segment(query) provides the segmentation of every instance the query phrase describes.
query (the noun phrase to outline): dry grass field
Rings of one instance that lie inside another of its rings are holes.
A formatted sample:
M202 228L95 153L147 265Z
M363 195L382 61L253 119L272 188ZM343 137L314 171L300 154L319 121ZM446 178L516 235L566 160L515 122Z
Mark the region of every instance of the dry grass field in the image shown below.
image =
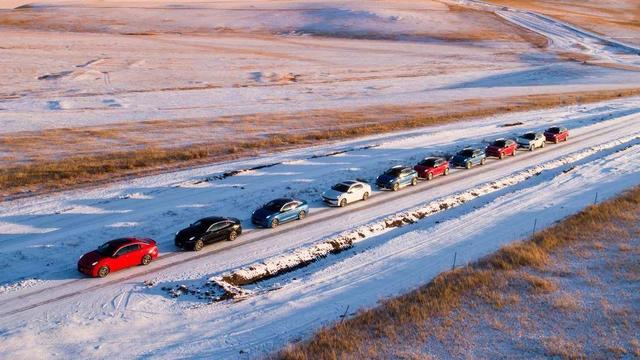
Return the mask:
M3 196L35 191L62 189L82 184L110 181L126 176L139 175L213 162L222 161L324 142L465 120L505 113L547 108L556 106L581 104L616 98L640 95L640 89L525 96L482 101L471 100L440 104L408 107L398 106L378 107L355 111L314 111L298 114L270 114L212 119L190 119L182 121L150 121L95 127L52 129L46 131L0 134L0 165L0 186ZM181 134L180 140L175 140L176 132ZM104 149L119 149L109 151L105 153Z
M360 312L352 318L320 330L310 340L290 346L274 357L286 359L385 358L424 359L448 357L476 357L485 358L508 357L555 356L565 359L640 357L640 312L638 299L640 274L639 262L640 254L640 188L635 188L614 199L592 206L537 234L530 240L505 247L477 263L442 274L426 285L405 295L383 301L378 307Z

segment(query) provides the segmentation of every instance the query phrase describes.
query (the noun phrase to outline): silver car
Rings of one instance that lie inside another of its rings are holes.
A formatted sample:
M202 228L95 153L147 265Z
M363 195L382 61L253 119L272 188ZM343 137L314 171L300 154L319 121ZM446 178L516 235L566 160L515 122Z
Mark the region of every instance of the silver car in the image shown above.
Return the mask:
M544 134L540 132L528 132L517 138L516 141L518 145L518 148L525 149L531 151L537 148L544 148L546 141Z
M363 181L353 180L338 183L328 190L323 193L322 196L324 202L330 205L343 207L350 203L362 200L367 200L370 196L372 192L371 186L367 183Z

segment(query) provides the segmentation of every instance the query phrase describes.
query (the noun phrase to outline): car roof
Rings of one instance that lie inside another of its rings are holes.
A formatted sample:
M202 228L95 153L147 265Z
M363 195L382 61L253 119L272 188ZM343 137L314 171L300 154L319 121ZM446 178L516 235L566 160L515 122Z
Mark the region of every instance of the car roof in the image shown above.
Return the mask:
M209 216L211 217L206 217L199 220L205 223L211 224L226 220L229 220L229 218L218 216Z
M273 200L270 202L275 202L276 204L285 205L285 204L296 200L292 199L293 198L278 198Z
M359 181L351 180L346 180L348 181L344 181L340 183L348 186L353 185L357 183L361 183Z
M132 243L139 241L139 239L131 237L127 238L120 238L108 241L109 244L114 247L118 247Z

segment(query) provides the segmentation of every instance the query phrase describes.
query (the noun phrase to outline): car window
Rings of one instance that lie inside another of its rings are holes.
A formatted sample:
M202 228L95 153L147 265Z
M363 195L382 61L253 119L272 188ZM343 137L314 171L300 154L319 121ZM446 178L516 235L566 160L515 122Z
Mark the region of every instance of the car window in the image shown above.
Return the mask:
M353 190L359 190L363 188L364 187L360 184L357 184L353 186L352 189Z
M469 149L465 149L467 150L463 150L458 153L461 156L465 157L469 157L473 156L473 150Z
M399 176L401 174L402 170L401 168L391 168L386 171L385 174L392 176Z
M346 192L349 190L349 186L345 184L340 183L333 186L332 189L339 192Z
M527 133L523 135L522 138L529 140L534 140L536 138L536 134L534 133Z
M206 231L210 232L214 232L222 229L228 226L228 222L226 221L221 221L210 226L208 230Z
M437 166L437 160L431 159L425 159L420 162L420 165L428 167L432 167Z
M119 256L138 250L140 247L140 245L138 244L131 244L119 249L116 254L118 256Z
M493 145L497 147L503 147L507 146L507 145L506 141L502 140L498 140L494 142Z
M295 203L291 202L292 203L288 203L283 206L281 211L289 211L295 207Z

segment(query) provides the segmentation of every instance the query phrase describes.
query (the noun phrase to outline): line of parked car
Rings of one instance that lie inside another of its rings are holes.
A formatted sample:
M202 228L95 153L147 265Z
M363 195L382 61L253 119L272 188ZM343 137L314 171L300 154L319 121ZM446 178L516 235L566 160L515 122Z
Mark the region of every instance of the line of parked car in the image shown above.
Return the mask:
M568 140L569 132L565 127L552 127L543 132L528 132L515 139L498 138L484 149L476 148L464 148L448 160L444 157L427 157L412 167L401 165L394 166L378 176L375 183L379 189L397 191L402 187L418 185L418 179L431 180L435 177L448 175L451 167L460 167L469 169L477 165L484 165L488 157L504 158L508 156L515 156L518 149L531 151L545 147L546 142L557 143ZM97 249L82 256L78 262L78 271L93 277L105 277L111 272L138 265L146 265L157 258L159 253L156 242L152 239L131 237L112 240L102 245ZM243 233L240 219L229 217L211 216L199 220L176 233L174 242L177 247L187 250L200 251L205 245L222 240L233 241ZM303 219L309 214L309 206L306 201L292 198L278 198L265 204L253 212L251 218L252 223L260 227L273 228L290 221ZM367 181L358 179L340 182L322 194L322 199L327 205L342 207L354 202L367 200L373 193L371 185Z

